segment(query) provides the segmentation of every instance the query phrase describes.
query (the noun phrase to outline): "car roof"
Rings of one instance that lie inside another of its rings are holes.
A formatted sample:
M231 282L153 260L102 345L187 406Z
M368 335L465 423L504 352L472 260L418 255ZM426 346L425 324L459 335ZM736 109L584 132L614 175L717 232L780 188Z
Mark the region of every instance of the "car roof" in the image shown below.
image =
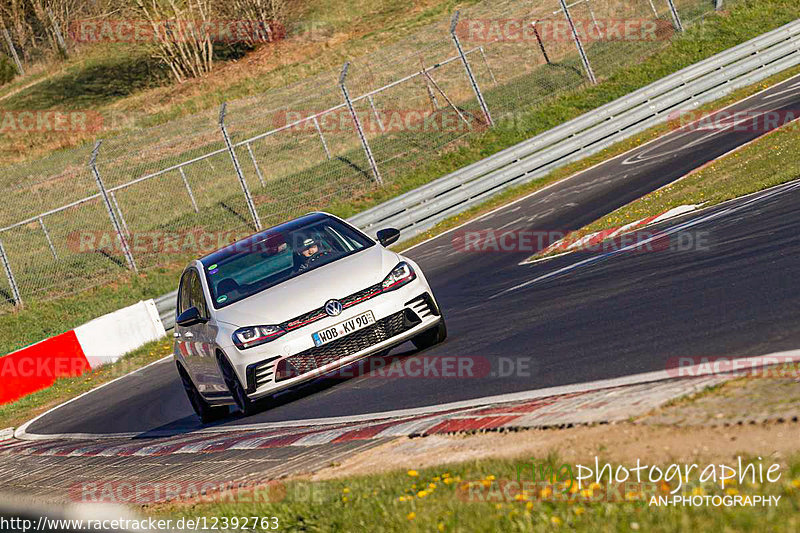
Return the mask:
M221 262L225 259L242 251L250 246L258 243L269 236L285 232L289 232L313 223L330 218L329 214L318 212L314 212L281 224L272 227L230 244L203 257L199 261L206 267Z

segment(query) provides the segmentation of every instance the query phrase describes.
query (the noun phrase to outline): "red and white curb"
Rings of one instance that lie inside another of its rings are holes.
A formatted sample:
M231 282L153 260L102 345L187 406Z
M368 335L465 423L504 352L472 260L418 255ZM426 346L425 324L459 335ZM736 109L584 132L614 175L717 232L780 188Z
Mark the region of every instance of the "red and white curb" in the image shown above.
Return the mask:
M125 354L147 343L164 337L166 333L153 300L147 300L102 316L65 333L49 338L0 358L0 377L2 384L0 391L0 405L12 402L50 386L59 378L76 377L102 365L115 362Z
M657 215L640 219L624 225L602 230L581 236L575 232L559 240L540 251L536 256L542 256L556 252L572 252L593 247L607 239L614 238L629 232L679 216L699 209L704 204L690 204L676 207Z
M185 454L203 454L299 446L305 447L363 440L496 430L555 427L622 421L648 412L676 398L697 392L735 377L735 373L721 373L710 364L692 366L588 383L504 395L423 408L355 416L220 428L207 428L201 431L155 439L133 439L118 435L28 435L23 425L17 435L33 440L11 440L0 442L0 455L66 456L71 457L146 457ZM800 349L755 357L736 359L738 369L752 369L800 361Z

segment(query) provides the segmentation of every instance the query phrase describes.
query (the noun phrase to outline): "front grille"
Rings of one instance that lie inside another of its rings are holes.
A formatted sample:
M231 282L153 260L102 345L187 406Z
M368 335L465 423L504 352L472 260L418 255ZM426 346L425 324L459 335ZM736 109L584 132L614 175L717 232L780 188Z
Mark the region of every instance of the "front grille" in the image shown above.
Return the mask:
M439 311L432 299L430 295L427 292L405 303L405 306L410 307L421 319L431 315L436 316L440 315Z
M254 392L261 386L269 382L274 374L274 368L276 360L280 358L280 356L276 356L263 361L247 366L247 392L250 393Z
M315 322L328 316L323 306L301 315L280 325L289 332L295 329ZM382 287L380 283L339 299L345 309L351 307L376 296L381 293Z
M309 349L287 358L279 363L279 367L290 364L295 370L297 375L301 375L356 353L405 332L421 322L420 318L413 312L409 310L404 310L378 321L373 325L322 346ZM280 381L280 377L275 380Z

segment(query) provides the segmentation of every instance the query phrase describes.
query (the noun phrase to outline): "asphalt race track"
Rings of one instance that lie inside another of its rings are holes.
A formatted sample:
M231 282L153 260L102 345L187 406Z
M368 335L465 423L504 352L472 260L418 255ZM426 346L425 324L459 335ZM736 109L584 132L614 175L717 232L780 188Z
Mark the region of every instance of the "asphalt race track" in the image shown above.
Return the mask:
M446 316L450 336L444 344L419 353L408 343L391 353L405 358L459 356L491 366L481 376L452 378L364 375L347 379L322 380L280 397L277 406L248 418L232 416L223 426L349 415L432 405L487 396L616 377L665 368L671 358L693 356L751 356L800 347L800 313L797 259L800 255L800 188L791 184L660 225L662 229L695 220L685 234L708 245L701 249L678 250L668 247L651 252L573 254L529 265L519 265L529 252L464 253L452 245L453 233L445 234L406 253L422 265ZM761 133L731 129L708 131L679 131L548 188L460 228L464 230L570 230L578 228L757 137ZM180 432L199 428L171 361L164 361L75 401L35 422L27 431L34 434ZM732 110L800 110L800 78L793 78L736 105ZM589 262L562 271L592 256ZM667 238L677 243L677 233Z

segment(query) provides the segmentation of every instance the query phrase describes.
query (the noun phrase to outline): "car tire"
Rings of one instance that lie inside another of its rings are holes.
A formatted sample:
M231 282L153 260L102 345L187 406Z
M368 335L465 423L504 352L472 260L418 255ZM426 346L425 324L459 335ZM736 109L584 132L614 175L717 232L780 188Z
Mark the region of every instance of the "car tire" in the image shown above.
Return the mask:
M419 334L411 339L412 342L418 350L422 350L443 342L447 336L447 330L444 317L442 315L440 322L435 326Z
M224 380L238 408L245 416L249 416L256 411L255 404L247 395L245 390L232 367L224 355L218 354L217 356L218 364Z
M212 406L201 395L187 373L179 363L178 366L178 372L180 376L183 387L193 409L203 424L209 424L228 416L229 410L227 406Z

